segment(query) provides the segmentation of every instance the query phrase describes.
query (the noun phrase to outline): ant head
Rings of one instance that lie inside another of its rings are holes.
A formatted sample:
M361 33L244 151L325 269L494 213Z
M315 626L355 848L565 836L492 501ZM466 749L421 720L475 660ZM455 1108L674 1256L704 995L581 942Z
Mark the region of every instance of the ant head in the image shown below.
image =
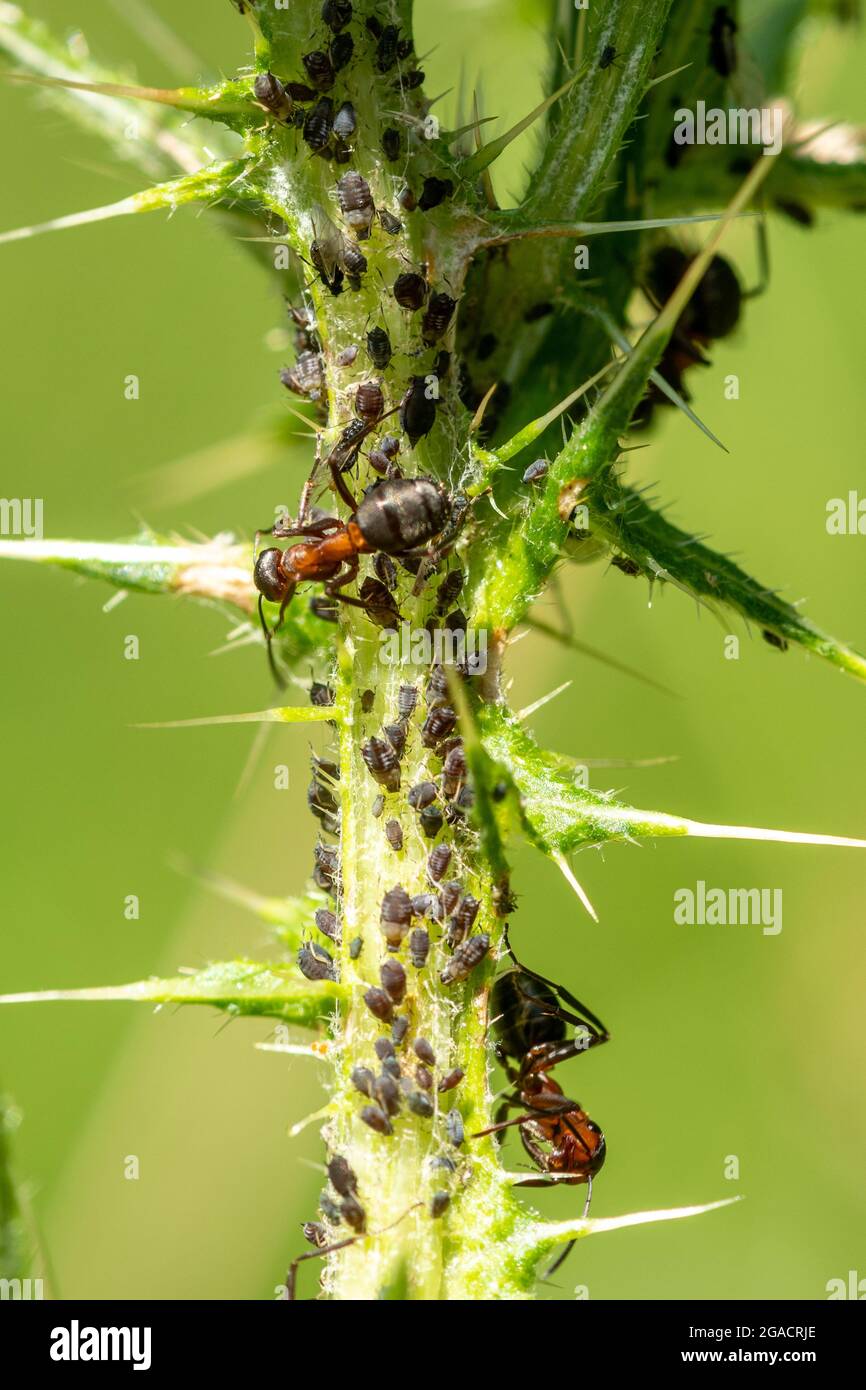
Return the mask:
M260 552L256 559L254 570L254 582L260 594L265 598L273 602L281 602L286 592L286 577L282 568L283 552L278 548L269 548Z

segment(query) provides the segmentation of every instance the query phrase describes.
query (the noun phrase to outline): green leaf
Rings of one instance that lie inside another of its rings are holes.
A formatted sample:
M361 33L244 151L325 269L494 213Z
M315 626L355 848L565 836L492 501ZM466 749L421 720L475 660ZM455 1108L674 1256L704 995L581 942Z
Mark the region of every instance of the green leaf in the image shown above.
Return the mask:
M345 987L330 981L310 982L301 977L296 967L239 960L212 964L202 970L166 979L155 978L119 986L23 993L0 996L0 1004L60 1001L131 1001L158 1004L208 1004L233 1016L264 1016L300 1026L315 1027L332 1012L334 1004L345 995Z

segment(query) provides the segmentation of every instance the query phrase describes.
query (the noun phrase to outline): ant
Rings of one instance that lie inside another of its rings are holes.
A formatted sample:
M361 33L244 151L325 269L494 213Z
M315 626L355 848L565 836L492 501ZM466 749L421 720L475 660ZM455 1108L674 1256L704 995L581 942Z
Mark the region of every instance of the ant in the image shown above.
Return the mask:
M496 1039L495 1050L512 1086L497 1114L497 1122L472 1136L476 1138L517 1125L526 1152L542 1175L518 1180L517 1186L542 1187L587 1184L583 1216L587 1216L591 1202L593 1177L602 1169L606 1154L605 1136L578 1103L566 1097L549 1072L559 1064L610 1039L606 1026L569 991L521 964L512 950L506 929L505 946L515 966L495 980L491 998ZM571 1240L544 1276L549 1277L563 1263L575 1242ZM498 1118L519 1105L525 1112L515 1118ZM569 1024L576 1030L571 1039L566 1035Z
M335 490L351 511L346 523L336 517L321 516L311 520L308 513L309 485L304 489L297 521L278 522L269 533L278 538L303 537L300 542L285 549L270 547L261 551L255 560L254 581L259 592L258 609L273 674L280 681L273 657L272 640L300 581L324 581L325 595L369 612L369 602L340 592L357 578L360 555L380 552L402 558L428 554L428 544L446 530L452 508L446 489L432 479L395 477L375 482L358 504L333 460L328 460ZM280 605L276 627L269 630L263 612L264 598Z
M328 1244L319 1245L316 1239L317 1248L302 1254L294 1259L289 1268L285 1283L287 1301L297 1301L296 1291L298 1267L301 1263L311 1259L322 1258L348 1247L363 1239L368 1239L383 1235L400 1224L415 1210L422 1206L421 1202L415 1202L402 1215L388 1225L375 1232L362 1232Z

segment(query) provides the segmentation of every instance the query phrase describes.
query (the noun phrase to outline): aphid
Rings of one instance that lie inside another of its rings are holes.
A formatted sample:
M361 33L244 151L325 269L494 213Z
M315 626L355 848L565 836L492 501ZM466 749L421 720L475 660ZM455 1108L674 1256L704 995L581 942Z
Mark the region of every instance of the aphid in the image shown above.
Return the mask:
M450 865L452 854L452 848L444 843L434 849L428 857L427 868L428 877L435 883L439 882Z
M396 89L414 90L421 86L425 79L425 73L421 70L415 70L405 74L393 84Z
M380 144L385 157L391 162L396 162L400 157L402 149L402 138L399 130L393 127L388 127L382 132Z
M387 25L382 29L378 39L376 51L376 68L381 73L386 73L396 64L396 51L399 34L399 28L394 25Z
M371 15L365 19L365 26L370 33L377 39L381 36L383 29L381 22L377 17Z
M474 923L480 908L480 902L469 893L462 900L453 915L452 919L457 937L455 945L467 937Z
M609 44L604 47L599 63L599 69L603 70L609 68L616 57L617 51L614 46Z
M368 1105L363 1107L360 1113L360 1119L378 1134L389 1136L393 1134L393 1128L386 1113L377 1105Z
M326 92L333 87L335 80L335 73L333 65L327 53L320 50L316 50L302 56L302 61L311 84L319 91Z
M360 289L360 276L366 273L368 266L367 260L356 243L350 239L345 237L341 239L340 254L340 266L345 273L352 289L356 290Z
M435 1067L436 1063L435 1054L431 1045L427 1039L422 1037L417 1037L413 1043L413 1050L420 1061L430 1067Z
M362 746L361 752L365 764L372 777L389 792L399 791L401 777L399 759L391 746L386 741L374 736Z
M361 708L363 713L367 714L372 711L375 701L375 692L371 690L364 690L361 696Z
M444 824L444 818L442 810L435 804L423 809L419 816L419 823L423 833L429 839L435 839Z
M384 412L384 397L381 383L377 380L359 383L355 396L354 408L357 415L368 424L373 425L378 422Z
M464 573L456 568L448 573L439 586L437 594L437 613L443 613L447 609L461 591L464 583Z
M430 1212L431 1218L436 1219L441 1218L449 1207L451 1199L449 1194L441 1189L432 1194L430 1202Z
M429 916L437 920L441 917L438 898L429 893L417 894L412 900L413 910L417 916Z
M403 224L398 217L393 214L387 209L383 208L378 208L377 213L381 225L388 235L396 236L403 230Z
M456 906L462 892L462 885L457 881L452 880L445 883L440 890L440 899L443 911L446 916L451 914Z
M353 8L349 0L324 0L321 12L321 20L336 34L346 27L352 18Z
M349 949L350 958L354 961L358 959L361 953L363 946L363 939L361 936L357 936L350 942Z
M641 572L640 565L628 557L623 555L616 554L611 556L611 564L622 572L631 577L637 577Z
M718 6L714 12L710 30L709 61L714 70L723 78L728 78L737 70L737 49L735 36L739 27L726 6Z
M390 1039L384 1038L378 1038L374 1044L374 1050L380 1061L384 1062L386 1059L395 1057L395 1052L393 1043Z
M414 375L400 403L399 417L402 430L406 433L413 447L432 430L436 417L436 400L428 391L427 377Z
M429 954L430 944L429 933L423 928L414 928L409 937L409 955L412 965L417 969L421 969L425 966Z
M337 981L337 972L332 958L327 950L317 943L311 941L303 943L297 954L297 963L302 974L310 981L326 980Z
M384 1071L376 1079L374 1087L374 1096L385 1113L393 1118L399 1113L402 1101L400 1089L395 1079Z
M422 1118L432 1118L434 1111L434 1107L432 1102L428 1096L422 1091L410 1092L407 1098L407 1103L410 1110L416 1115Z
M319 707L326 707L333 706L335 702L335 694L332 688L328 685L317 681L313 681L310 690L310 699L311 705Z
M406 1015L399 1015L393 1020L392 1027L392 1039L396 1047L400 1046L404 1041L410 1026L410 1018Z
M341 177L337 184L339 205L348 223L355 232L358 239L366 239L369 235L370 226L375 211L369 185L362 175L356 171L349 171Z
M443 763L442 780L443 791L446 797L454 798L465 783L468 772L468 767L463 746L460 744L452 748L446 756Z
M433 1081L432 1074L426 1066L420 1066L416 1068L415 1075L418 1084L423 1090L432 1091Z
M446 1093L456 1087L461 1082L465 1075L464 1069L456 1067L439 1081L437 1089L439 1093Z
M431 176L424 179L421 194L418 200L418 208L422 211L429 211L441 204L446 198L450 198L454 190L454 186L451 180Z
M323 621L334 623L338 622L336 604L324 595L313 595L309 601L309 608L317 617Z
M304 351L299 355L293 368L283 368L280 372L280 380L284 387L298 395L314 401L321 400L324 387L322 360L318 352Z
M459 1111L453 1108L447 1115L445 1123L447 1136L453 1146L459 1147L463 1144L465 1136L463 1121Z
M340 931L337 917L335 913L325 908L318 908L315 914L315 924L318 930L331 939L338 942L340 938Z
M487 933L481 933L468 939L459 945L439 977L442 984L447 986L465 981L473 969L477 967L489 952L490 938Z
M385 893L380 910L380 925L388 947L392 951L398 950L409 928L413 913L412 902L405 890L399 885Z
M315 90L305 84L293 81L290 81L284 84L286 90L289 96L295 101L304 104L314 101L317 94Z
M342 33L335 36L329 45L328 54L333 69L335 73L346 67L351 60L354 52L354 40L350 33Z
M392 287L393 296L399 305L412 311L416 311L421 308L426 298L429 287L424 276L418 272L406 271L397 276Z
M407 982L405 969L399 961L392 959L385 959L380 968L380 982L394 1004L400 1004L405 996Z
M398 196L398 201L401 207L410 212L417 208L417 200L413 191L407 184L401 190Z
M396 51L397 57L400 61L404 61L412 52L414 47L413 42L409 37L398 41Z
M333 124L333 134L344 143L350 141L356 132L357 122L355 108L351 102L345 101L340 107L336 114Z
M306 1240L310 1243L318 1247L323 1247L326 1243L326 1237L324 1228L321 1223L313 1221L302 1224L302 1232Z
M392 819L385 824L385 835L392 849L396 852L402 851L404 841L402 828L397 820Z
M398 694L398 715L401 720L409 720L416 706L418 694L416 687L408 684L401 684Z
M339 878L339 858L337 850L320 842L315 847L313 877L317 885L334 894Z
M782 651L788 650L788 642L782 637L768 629L763 629L761 634L763 639L770 645Z
M397 573L396 568L391 558L382 552L380 552L374 556L373 565L374 570L380 582L387 588L393 591L397 583Z
M375 326L366 333L366 342L367 352L375 368L383 371L389 365L392 355L392 348L390 338L386 330L380 326Z
M452 733L457 723L457 714L450 706L437 706L428 713L421 730L421 737L425 747L433 748Z
M334 113L333 101L328 97L321 97L306 115L303 127L303 139L313 152L319 152L325 149L330 139L333 127Z
M357 1066L352 1070L351 1077L352 1083L356 1090L371 1099L373 1092L373 1087L375 1080L374 1073L367 1068Z
M385 990L378 987L371 987L364 994L364 1000L371 1013L379 1020L385 1022L390 1022L393 1012L393 1002Z
M430 299L422 320L422 336L425 344L430 345L439 340L447 330L456 306L456 301L445 292L436 292Z
M344 1196L357 1192L357 1178L346 1158L340 1155L336 1155L328 1162L327 1169L330 1182L339 1195Z
M498 339L494 334L489 332L484 334L478 343L475 355L479 361L486 361L492 356L498 345Z
M554 305L550 302L546 301L542 301L529 308L524 315L524 323L531 323L536 322L554 312Z
M525 483L534 483L542 480L547 475L549 468L549 462L545 459L541 458L536 460L528 466L523 475L522 481Z
M405 749L406 739L406 729L405 725L401 723L384 725L383 731L391 744L398 758L402 758ZM384 586L380 586L390 601L392 596L384 588Z
M270 71L257 74L253 90L256 101L278 120L288 121L291 116L293 108L293 101L280 81Z
M320 1197L319 1203L319 1207L329 1223L335 1225L339 1224L342 1219L342 1215L339 1206L333 1199L328 1192L323 1192Z
M340 1204L340 1212L342 1217L350 1227L360 1234L366 1230L366 1214L361 1204L353 1194L348 1194Z

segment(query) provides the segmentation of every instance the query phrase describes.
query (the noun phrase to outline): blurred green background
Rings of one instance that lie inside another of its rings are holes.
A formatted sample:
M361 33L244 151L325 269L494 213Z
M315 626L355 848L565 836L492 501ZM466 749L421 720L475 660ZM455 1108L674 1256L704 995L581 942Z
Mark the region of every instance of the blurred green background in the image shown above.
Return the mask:
M856 851L700 842L613 848L576 865L603 921L592 926L552 867L526 850L517 854L515 946L529 964L570 984L612 1027L611 1045L563 1070L564 1082L604 1127L610 1150L593 1211L603 1216L744 1194L742 1205L694 1221L628 1231L583 1243L545 1297L637 1298L824 1298L826 1280L866 1266L864 1231L863 906L866 857ZM277 730L241 791L251 730L136 731L135 722L259 708L271 698L261 651L213 657L228 628L217 612L138 596L105 614L109 591L58 573L3 567L4 877L0 985L4 991L114 983L269 947L263 928L171 870L173 852L274 894L302 889L315 832L303 805L308 735ZM61 1297L272 1298L321 1186L315 1128L289 1142L286 1129L321 1104L315 1063L255 1052L267 1022L225 1023L203 1009L155 1016L132 1005L47 1004L0 1011L0 1075L25 1114L15 1147ZM147 471L239 434L280 404L276 356L264 340L282 312L261 272L208 218L189 211L116 222L4 248L0 260L7 354L3 377L3 495L45 498L45 535L108 538L130 533L140 515L155 526L250 532L299 487L306 452L199 496L173 502ZM777 653L741 629L741 660L723 660L724 629L672 589L648 607L645 585L598 566L564 573L566 600L582 636L675 689L674 699L532 637L510 659L518 708L569 678L575 685L532 721L548 745L582 758L678 756L665 766L592 772L593 786L615 786L634 802L704 818L866 836L862 791L865 691L813 658ZM866 431L861 225L834 212L810 231L772 222L772 284L697 382L696 408L731 448L724 456L680 419L667 416L650 449L631 456L631 476L657 484L675 519L706 533L830 630L864 648L863 539L827 537L825 501L859 486L858 443ZM545 6L537 1L439 0L419 6L419 44L434 94L484 71L483 108L510 124L537 100ZM139 185L100 146L24 91L0 86L5 228L118 199ZM829 28L808 40L798 93L803 114L866 120L865 35ZM756 928L674 927L672 893L701 878L711 885L783 889L784 931L772 939ZM123 57L143 82L172 83L178 75L123 22L121 4L43 0L27 8L66 32L73 12L99 58ZM155 4L201 61L188 78L231 69L247 57L247 29L224 0ZM533 137L525 137L495 180L502 197L518 190ZM727 243L748 283L756 274L753 236L739 231ZM571 1216L583 1198L562 1190L537 1196L545 1212ZM291 765L293 790L273 790L273 763ZM725 373L740 374L741 400L723 400ZM141 660L122 659L125 634L140 636ZM141 400L124 400L123 377L140 375ZM126 894L141 896L140 921L124 920ZM139 1157L140 1180L124 1179L124 1159ZM725 1180L727 1155L739 1157L740 1181Z

